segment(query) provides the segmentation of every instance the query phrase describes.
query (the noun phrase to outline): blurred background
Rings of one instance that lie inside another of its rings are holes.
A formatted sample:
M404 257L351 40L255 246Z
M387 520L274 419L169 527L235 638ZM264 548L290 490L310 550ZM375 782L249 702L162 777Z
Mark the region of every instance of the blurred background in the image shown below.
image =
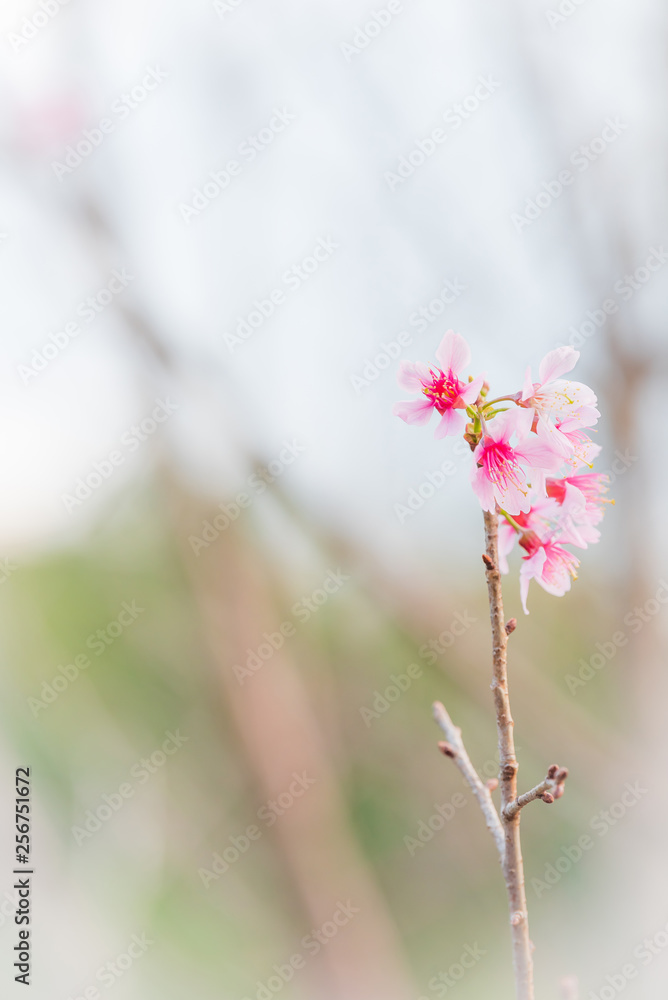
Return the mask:
M2 6L0 279L5 357L0 374L0 575L1 695L0 949L4 995L14 996L13 772L31 766L33 813L33 997L247 1000L406 1000L513 996L505 893L491 838L457 771L437 752L431 702L443 699L486 778L496 768L481 513L468 483L470 455L391 416L398 358L430 361L446 328L460 330L497 395L519 390L527 366L561 343L582 351L576 374L600 396L599 469L611 475L613 497L598 548L582 553L581 577L563 600L533 590L528 618L520 612L517 555L505 586L507 615L521 619L509 650L521 787L535 785L553 761L571 768L566 796L553 807L536 804L523 814L523 836L538 997L572 996L559 982L577 975L583 997L665 998L668 968L665 614L668 602L662 412L666 378L668 16L659 0L518 0L493 4L420 0L356 1L5 0Z

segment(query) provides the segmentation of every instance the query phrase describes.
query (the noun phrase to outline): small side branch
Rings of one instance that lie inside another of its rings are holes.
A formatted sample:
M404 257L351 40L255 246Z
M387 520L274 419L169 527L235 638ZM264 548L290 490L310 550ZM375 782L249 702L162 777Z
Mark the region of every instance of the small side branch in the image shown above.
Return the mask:
M568 776L568 769L553 765L549 768L546 778L539 784L529 791L519 796L502 809L502 816L507 821L512 820L524 806L533 801L539 799L550 804L563 795L565 781Z
M470 787L480 806L487 826L493 837L502 863L504 858L505 850L504 834L500 819L491 796L490 788L481 780L466 751L461 736L461 730L455 726L445 708L440 702L435 702L433 708L434 718L446 737L447 742L439 743L439 750L454 761Z

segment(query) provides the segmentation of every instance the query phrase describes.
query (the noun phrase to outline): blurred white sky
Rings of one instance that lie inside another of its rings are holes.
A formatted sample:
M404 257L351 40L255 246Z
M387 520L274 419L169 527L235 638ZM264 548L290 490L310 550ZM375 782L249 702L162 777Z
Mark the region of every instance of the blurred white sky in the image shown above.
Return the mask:
M486 370L496 391L515 391L525 371L611 295L614 283L665 240L666 133L665 114L667 17L662 4L587 0L558 25L548 21L558 2L405 2L363 50L349 54L358 32L385 3L244 0L230 13L212 3L72 0L24 42L12 39L40 9L37 4L6 2L1 11L3 105L0 270L6 352L1 374L0 545L7 553L85 533L132 476L143 475L152 451L150 441L134 451L84 505L68 513L62 499L168 391L180 407L162 429L183 467L199 488L222 500L242 488L248 475L244 450L274 459L285 441L297 441L306 451L286 473L285 485L306 505L377 548L453 552L461 534L447 530L443 513L478 524L465 468L418 515L400 526L392 508L452 451L428 430L407 427L391 415L397 363L359 393L350 381L450 281L467 287L401 356L429 361L445 329L459 329L472 344L474 371ZM665 343L666 266L621 306L618 316L625 335L653 352ZM511 218L569 163L574 150L600 136L609 117L627 126L547 209L519 233ZM180 363L169 381L152 384L117 306L121 302L148 318ZM241 163L240 174L187 225L178 209L233 157ZM440 125L447 138L411 177L391 191L385 174ZM78 319L82 332L26 385L18 372L55 332ZM51 165L106 117L115 127L71 174L57 178ZM223 337L278 287L286 296L251 338L231 352ZM77 307L125 267L134 280L88 325ZM311 253L321 239L338 245L298 289L288 288L281 276ZM577 373L597 388L604 371L604 330L587 339ZM271 123L277 108L295 116L250 163L239 146ZM492 94L456 129L443 113L474 93L482 78L495 81ZM134 110L120 114L117 102L143 80L149 67L167 75ZM96 243L85 226L83 205L93 203L112 233L109 244ZM601 470L612 460L603 425Z

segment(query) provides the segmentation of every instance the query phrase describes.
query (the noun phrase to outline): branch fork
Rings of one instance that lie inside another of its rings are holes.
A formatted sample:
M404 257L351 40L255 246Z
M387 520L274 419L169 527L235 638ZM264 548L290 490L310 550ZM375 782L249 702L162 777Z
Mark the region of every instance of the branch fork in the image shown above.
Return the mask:
M535 800L540 799L550 805L564 794L564 782L568 776L568 769L562 768L555 764L550 767L544 780L529 791L517 797L502 810L502 815L505 820L510 821L516 816L525 805Z
M502 809L500 818L490 794L499 787L499 780L495 778L483 782L472 763L466 750L461 735L461 729L455 725L442 703L436 701L433 706L434 719L448 739L437 744L439 749L443 755L453 760L463 775L481 807L487 826L494 838L502 864L505 852L505 839L501 820L508 822L512 821L526 805L535 800L540 800L550 805L563 795L565 782L568 776L568 769L562 768L555 764L550 766L545 779L529 791L518 796ZM518 768L510 766L508 770L514 775Z
M487 826L495 841L507 889L517 996L518 1000L534 1000L532 946L529 936L527 906L520 838L520 812L530 802L539 799L550 805L563 795L568 770L555 764L550 767L544 780L524 794L517 795L517 763L513 732L514 726L508 693L507 648L508 639L518 626L515 618L505 621L499 567L497 514L484 512L486 551L482 557L486 572L492 633L493 694L497 726L499 761L499 779L483 782L473 765L464 746L460 729L454 725L445 707L438 701L433 706L434 716L445 737L438 745L441 752L454 761L478 801ZM500 788L501 808L498 813L491 794L496 788Z

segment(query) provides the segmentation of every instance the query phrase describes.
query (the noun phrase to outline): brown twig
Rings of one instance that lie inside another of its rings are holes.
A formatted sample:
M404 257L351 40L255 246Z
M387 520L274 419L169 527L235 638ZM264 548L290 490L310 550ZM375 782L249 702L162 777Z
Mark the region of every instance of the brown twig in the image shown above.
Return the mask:
M492 799L489 786L482 781L469 758L461 737L461 730L455 726L445 708L440 702L435 702L433 708L434 718L446 737L448 742L442 742L438 744L440 751L453 760L469 785L481 808L487 827L490 831L495 841L501 862L503 864L504 850L504 835L500 819Z
M546 778L531 790L518 797L502 810L502 816L507 820L512 820L526 804L538 799L550 804L563 795L565 781L568 776L568 769L553 765L549 768Z
M517 798L517 775L518 765L515 752L513 729L514 725L509 700L507 670L507 646L508 636L504 615L500 572L498 568L498 519L496 513L484 512L486 551L483 558L486 571L493 643L493 690L497 727L500 768L499 774L502 809L501 819L504 835L503 872L508 895L516 987L518 1000L534 1000L533 967L528 927L528 917L519 824L519 809L511 817L504 813Z

